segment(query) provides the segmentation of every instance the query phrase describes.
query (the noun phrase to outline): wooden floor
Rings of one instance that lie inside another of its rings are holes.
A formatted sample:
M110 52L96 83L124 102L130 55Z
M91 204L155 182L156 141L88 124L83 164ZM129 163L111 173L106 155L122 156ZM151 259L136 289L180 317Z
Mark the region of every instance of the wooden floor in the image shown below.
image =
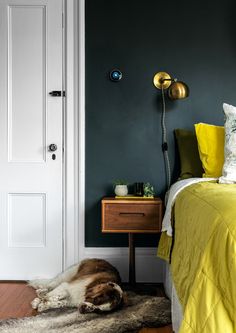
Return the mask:
M0 319L17 318L27 316L32 316L36 314L36 311L32 309L30 303L35 297L35 293L33 289L29 287L23 282L0 282Z
M34 316L37 312L31 308L30 302L35 298L35 293L33 289L29 287L23 282L0 282L0 319L16 318L28 316ZM148 329L142 329L139 333L172 333L172 329L171 326L165 326L167 327Z

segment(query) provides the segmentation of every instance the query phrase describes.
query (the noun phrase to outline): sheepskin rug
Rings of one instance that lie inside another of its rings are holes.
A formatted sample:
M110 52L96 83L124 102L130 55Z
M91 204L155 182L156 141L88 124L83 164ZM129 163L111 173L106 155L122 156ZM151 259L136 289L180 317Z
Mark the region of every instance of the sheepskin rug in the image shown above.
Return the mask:
M128 305L112 313L102 314L81 314L75 309L58 309L49 311L33 317L28 317L20 319L0 320L0 333L76 333L119 333L136 332L143 327L156 327L168 325L171 321L170 301L163 297L156 297L144 295L139 295L132 293L128 293Z

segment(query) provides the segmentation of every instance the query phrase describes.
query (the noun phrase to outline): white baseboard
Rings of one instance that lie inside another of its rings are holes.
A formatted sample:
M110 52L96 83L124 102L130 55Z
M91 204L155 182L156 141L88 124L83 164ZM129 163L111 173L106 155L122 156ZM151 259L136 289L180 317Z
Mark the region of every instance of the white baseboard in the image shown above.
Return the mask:
M164 262L156 256L157 248L136 248L136 281L139 282L159 283L163 283L164 279ZM84 247L80 252L80 259L91 258L98 258L105 259L117 268L120 273L123 282L128 282L128 267L129 263L128 252L128 248L107 248Z

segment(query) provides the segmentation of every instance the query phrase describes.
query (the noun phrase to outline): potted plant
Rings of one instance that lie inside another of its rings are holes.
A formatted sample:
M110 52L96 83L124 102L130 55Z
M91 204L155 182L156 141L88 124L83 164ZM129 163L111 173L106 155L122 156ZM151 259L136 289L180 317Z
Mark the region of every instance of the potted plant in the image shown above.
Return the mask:
M128 182L124 180L120 179L118 179L113 182L114 186L114 191L117 196L126 196L128 193Z
M144 197L154 197L155 193L154 188L150 183L145 183L143 187L144 193Z

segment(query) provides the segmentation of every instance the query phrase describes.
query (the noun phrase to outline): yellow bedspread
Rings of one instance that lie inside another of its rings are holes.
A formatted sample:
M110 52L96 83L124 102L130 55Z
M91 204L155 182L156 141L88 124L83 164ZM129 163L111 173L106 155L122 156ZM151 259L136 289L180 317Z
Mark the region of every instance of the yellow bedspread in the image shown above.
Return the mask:
M175 228L173 249L171 256L171 271L176 290L183 309L183 321L179 333L236 333L236 185L220 184L212 182L193 184L185 189L177 196L174 208L174 224ZM168 259L172 239L164 234L161 238L158 250L158 255L163 258Z

